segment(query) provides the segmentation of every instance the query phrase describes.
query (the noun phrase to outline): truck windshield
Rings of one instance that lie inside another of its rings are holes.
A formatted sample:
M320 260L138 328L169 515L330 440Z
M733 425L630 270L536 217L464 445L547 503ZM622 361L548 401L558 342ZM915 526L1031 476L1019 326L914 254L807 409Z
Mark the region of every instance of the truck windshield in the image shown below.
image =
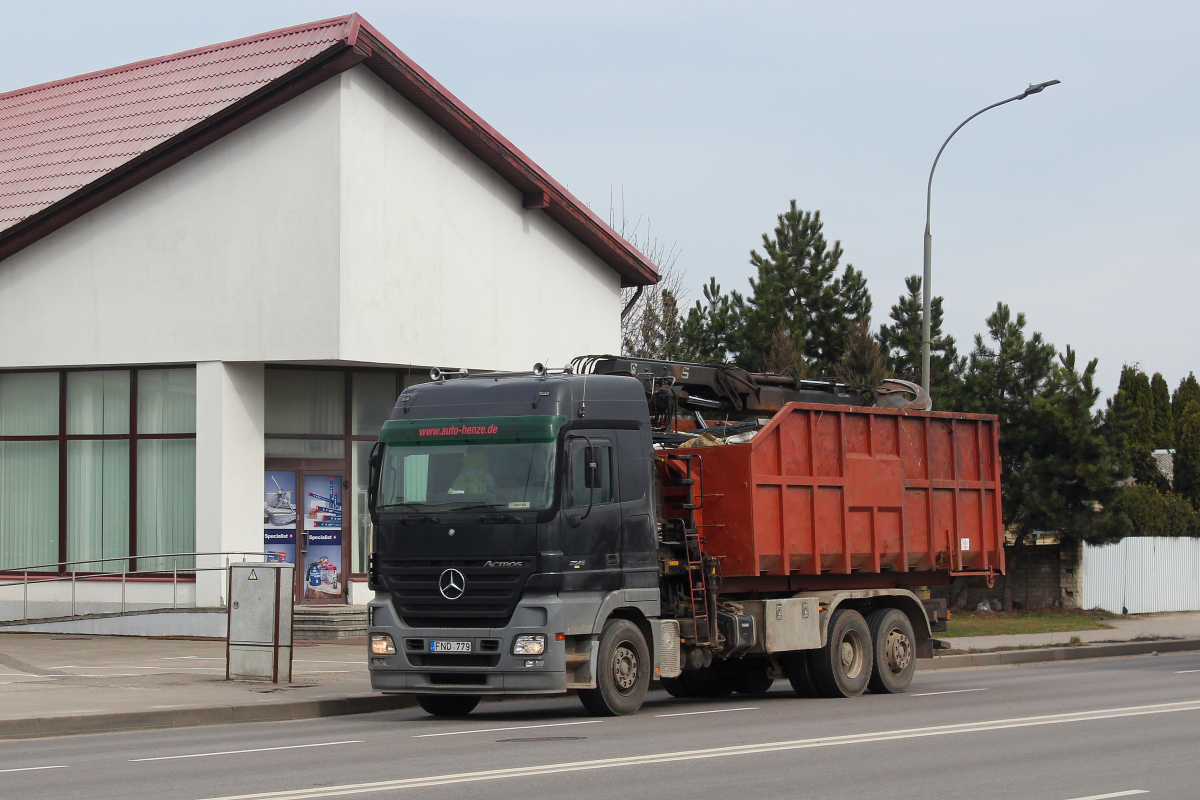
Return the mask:
M420 510L452 511L458 508L489 508L537 510L549 508L553 501L555 443L512 443L415 445L388 445L382 461L377 503L383 511L390 506L405 506Z

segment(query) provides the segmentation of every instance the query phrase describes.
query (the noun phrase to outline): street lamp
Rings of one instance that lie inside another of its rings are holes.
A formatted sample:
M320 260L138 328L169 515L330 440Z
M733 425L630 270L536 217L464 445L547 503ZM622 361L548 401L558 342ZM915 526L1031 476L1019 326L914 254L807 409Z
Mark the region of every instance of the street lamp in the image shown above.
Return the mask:
M946 146L956 133L974 118L991 109L1041 92L1046 88L1060 83L1059 79L1031 85L1020 94L990 105L971 115L954 129L939 149L932 165L927 185L926 220L924 239L924 265L922 311L922 349L921 384L927 395L930 390L931 307L931 250L930 211L932 179L939 159Z

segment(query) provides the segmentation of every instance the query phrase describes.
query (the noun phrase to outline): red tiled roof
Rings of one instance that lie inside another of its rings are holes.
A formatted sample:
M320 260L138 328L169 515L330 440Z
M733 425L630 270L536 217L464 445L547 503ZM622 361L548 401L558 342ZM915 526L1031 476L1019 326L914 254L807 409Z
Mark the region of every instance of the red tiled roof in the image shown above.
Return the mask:
M0 260L283 102L357 63L364 63L525 194L526 207L542 209L622 274L624 286L651 283L658 278L653 264L523 154L357 15L351 15L281 30L19 90L0 94Z
M10 227L243 98L347 37L350 18L340 18L115 68L0 95L0 230Z

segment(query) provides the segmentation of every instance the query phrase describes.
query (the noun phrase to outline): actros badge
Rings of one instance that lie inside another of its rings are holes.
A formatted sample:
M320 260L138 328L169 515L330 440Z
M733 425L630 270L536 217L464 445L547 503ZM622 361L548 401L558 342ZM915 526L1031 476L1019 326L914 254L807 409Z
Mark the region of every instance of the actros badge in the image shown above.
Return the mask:
M465 576L458 569L450 568L443 571L440 576L438 584L440 593L448 600L457 600L462 596L465 590Z

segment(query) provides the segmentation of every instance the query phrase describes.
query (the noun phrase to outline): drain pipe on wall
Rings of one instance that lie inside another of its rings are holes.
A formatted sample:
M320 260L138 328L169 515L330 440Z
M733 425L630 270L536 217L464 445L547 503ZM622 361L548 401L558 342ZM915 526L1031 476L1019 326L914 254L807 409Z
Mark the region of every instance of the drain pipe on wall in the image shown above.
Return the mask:
M645 289L644 285L638 286L634 295L626 305L621 314L621 320L624 321L642 295Z

